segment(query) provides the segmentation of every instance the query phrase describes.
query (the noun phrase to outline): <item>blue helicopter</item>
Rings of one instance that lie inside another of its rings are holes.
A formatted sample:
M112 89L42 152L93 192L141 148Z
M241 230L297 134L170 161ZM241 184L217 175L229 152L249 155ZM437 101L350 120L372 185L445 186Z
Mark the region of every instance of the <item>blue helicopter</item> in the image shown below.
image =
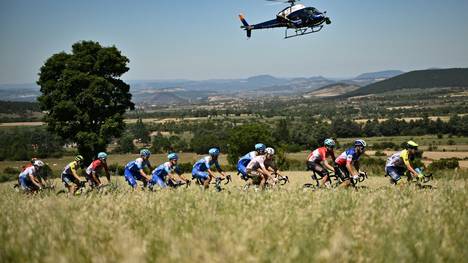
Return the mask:
M279 28L284 27L285 28L285 39L309 34L318 32L323 28L324 24L330 24L331 22L330 18L326 16L326 12L321 12L313 7L307 7L301 4L297 4L298 0L266 0L268 1L289 3L291 5L278 13L275 19L260 23L259 24L249 25L242 14L238 15L243 25L240 27L245 30L249 39L251 36L252 30L261 29Z

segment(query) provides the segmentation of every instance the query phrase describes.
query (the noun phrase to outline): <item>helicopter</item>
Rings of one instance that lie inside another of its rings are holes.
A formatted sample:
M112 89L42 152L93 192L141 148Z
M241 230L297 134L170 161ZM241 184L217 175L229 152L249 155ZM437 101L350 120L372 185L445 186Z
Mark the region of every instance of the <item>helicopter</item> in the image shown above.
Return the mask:
M251 38L252 30L261 29L279 28L284 27L285 28L285 39L296 37L318 32L324 27L324 24L331 24L330 18L326 16L326 12L321 12L314 7L307 7L301 4L297 4L298 0L267 0L267 1L288 3L291 5L284 9L277 14L276 18L268 21L252 25L248 24L243 14L239 14L239 17L242 24L241 28L246 30L247 38Z

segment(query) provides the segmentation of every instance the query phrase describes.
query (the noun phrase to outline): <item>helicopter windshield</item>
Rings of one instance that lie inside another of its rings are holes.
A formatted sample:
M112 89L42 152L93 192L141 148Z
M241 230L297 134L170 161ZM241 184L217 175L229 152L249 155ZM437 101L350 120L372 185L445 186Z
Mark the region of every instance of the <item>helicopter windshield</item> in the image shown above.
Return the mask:
M316 15L321 13L316 9L317 8L312 7L308 7L304 9L305 12L310 15Z

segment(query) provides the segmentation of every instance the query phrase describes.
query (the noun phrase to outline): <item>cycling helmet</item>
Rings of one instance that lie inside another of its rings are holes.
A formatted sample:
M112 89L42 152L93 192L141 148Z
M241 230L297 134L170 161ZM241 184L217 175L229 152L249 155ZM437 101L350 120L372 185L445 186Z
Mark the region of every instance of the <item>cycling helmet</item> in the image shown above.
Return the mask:
M418 144L411 140L407 142L407 148L410 149L417 149L418 145Z
M105 159L103 160L107 159L107 154L104 152L99 152L97 157L99 158L97 159Z
M213 156L214 157L219 155L220 154L220 150L217 148L212 148L210 149L209 150L209 155Z
M142 149L140 152L140 156L149 157L150 157L151 153L148 149Z
M82 155L78 155L76 156L75 157L75 161L81 162L82 160L83 162L83 158L84 159Z
M365 141L361 139L359 139L355 141L354 144L356 146L361 146L365 148L367 145Z
M265 151L266 147L263 143L259 143L255 144L255 150L260 152L261 151Z
M324 143L325 146L328 147L332 148L336 146L335 141L333 139L329 138L325 140Z
M265 152L270 155L274 155L275 154L275 150L273 148L269 147L267 148L266 148Z
M37 167L43 167L45 165L43 161L39 160L35 160L33 165Z
M170 160L178 160L178 155L175 153L171 153L169 154L168 154L167 158Z

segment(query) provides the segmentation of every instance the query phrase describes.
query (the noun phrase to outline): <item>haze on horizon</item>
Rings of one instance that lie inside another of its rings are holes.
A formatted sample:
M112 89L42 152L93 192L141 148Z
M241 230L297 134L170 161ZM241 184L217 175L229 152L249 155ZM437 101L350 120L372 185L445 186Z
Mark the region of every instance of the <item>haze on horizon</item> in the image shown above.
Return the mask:
M125 80L158 79L213 79L242 78L263 74L281 77L304 77L321 75L329 77L351 77L366 72L393 69L405 71L430 68L467 67L468 55L468 1L460 0L438 1L408 1L398 0L382 2L368 0L358 1L337 1L331 0L301 1L306 5L315 7L322 11L327 10L332 22L319 33L288 40L281 39L285 32L281 29L254 31L251 39L247 40L236 16L242 11L250 24L272 19L284 5L271 5L261 0L216 1L212 0L189 1L145 0L130 2L122 0L78 1L46 0L42 1L6 0L0 2L0 83L28 83L35 82L40 67L51 54L70 50L72 44L81 40L97 41L106 46L114 45L130 59L130 71L123 76Z

